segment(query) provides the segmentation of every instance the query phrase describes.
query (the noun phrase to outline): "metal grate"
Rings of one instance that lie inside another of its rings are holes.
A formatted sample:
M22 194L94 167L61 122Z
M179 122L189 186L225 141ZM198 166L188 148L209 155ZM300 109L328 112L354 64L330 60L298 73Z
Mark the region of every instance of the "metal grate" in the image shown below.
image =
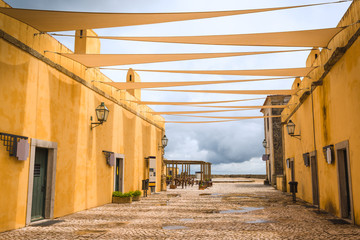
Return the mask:
M41 165L39 164L35 164L34 169L34 177L40 177L40 169Z
M4 146L5 146L7 151L8 151L10 156L14 156L16 155L17 145L19 139L23 139L27 140L29 138L27 137L21 136L4 133L0 133L0 140L3 141Z

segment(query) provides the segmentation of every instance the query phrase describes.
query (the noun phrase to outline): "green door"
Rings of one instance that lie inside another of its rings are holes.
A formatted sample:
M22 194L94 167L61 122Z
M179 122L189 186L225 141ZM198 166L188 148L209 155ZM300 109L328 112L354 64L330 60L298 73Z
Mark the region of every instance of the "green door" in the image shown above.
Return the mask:
M116 158L116 163L115 168L116 166L115 181L115 191L119 191L120 189L119 184L120 186L119 181L119 176L120 172L119 171L120 159L118 158Z
M36 148L35 157L33 187L32 205L31 214L31 221L39 220L44 218L45 208L46 185L47 165L48 150L43 148Z

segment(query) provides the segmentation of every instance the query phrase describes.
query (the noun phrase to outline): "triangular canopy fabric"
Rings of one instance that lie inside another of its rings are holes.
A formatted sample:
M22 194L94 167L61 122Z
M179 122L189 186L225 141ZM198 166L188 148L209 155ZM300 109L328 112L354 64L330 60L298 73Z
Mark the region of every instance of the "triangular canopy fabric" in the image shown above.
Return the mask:
M270 118L277 117L281 117L280 115L278 116L259 116L241 117L226 117L208 116L190 116L190 115L187 117L191 117L208 118L216 118L223 119L227 119L229 120L211 121L161 121L159 122L172 123L210 123L223 122L227 122L240 120L255 119ZM187 115L180 115L182 116L186 116Z
M296 89L290 90L163 90L157 89L155 90L147 90L150 91L162 91L181 92L186 92L205 93L210 93L229 94L251 94L258 95L256 94L263 95L292 95L296 93L297 91Z
M268 80L291 79L289 78L271 78L269 79L254 79L234 80L230 80L208 81L200 81L178 82L101 82L103 83L114 87L121 90L137 89L150 88L170 87L183 86L203 85L216 84L236 83L241 82L263 81Z
M160 121L158 122L171 123L185 123L183 124L189 123L189 124L193 123L197 124L195 123L212 123L227 122L236 121L234 120L221 120L219 121Z
M251 101L253 100L266 99L263 97L259 98L246 99L234 100L219 101L215 101L191 102L164 102L146 101L137 101L129 100L127 101L133 102L138 104L147 105L186 105L203 104L207 104L226 103L243 101Z
M217 110L201 111L178 111L162 112L147 112L154 115L170 115L187 114L192 114L203 113L207 113L224 112L235 111L248 110L246 109L238 109L234 110Z
M191 117L206 118L210 118L227 119L232 119L236 120L247 119L257 119L270 118L274 118L281 117L281 115L263 116L242 116L238 117L226 116L206 116L188 115L179 115L177 116Z
M159 23L190 20L216 17L263 12L295 8L313 6L336 3L338 2L331 2L329 3L323 3L303 5L283 7L243 10L223 11L201 12L191 12L169 13L110 13L88 12L77 12L55 11L23 9L9 8L0 8L0 12L12 17L29 25L37 29L41 32L68 31L71 30L90 29L116 27L137 25ZM341 3L346 1L337 1Z
M262 108L263 109L270 109L285 108L288 106L286 105L269 105L249 106L243 105L245 106L210 106L194 105L192 106L199 107L204 107L227 108L239 109L244 108L250 109L251 108L258 109Z
M144 37L130 36L126 37L112 36L87 36L90 38L97 38L115 40L141 41L148 42L176 43L189 44L223 45L246 46L269 46L292 47L327 47L330 40L345 27L338 27L336 28L318 29L297 31L279 32L244 34L220 35L185 36L174 36ZM60 36L73 36L75 35L53 34Z
M222 75L236 75L259 76L281 76L304 77L308 75L312 70L317 67L306 67L304 68L295 68L273 69L264 69L242 70L150 70L138 69L134 69L134 71L154 72L169 73L193 74L199 74ZM127 70L129 69L109 68L100 68L106 70Z
M150 63L162 62L177 61L187 60L202 59L212 58L229 57L238 56L257 55L261 54L282 53L304 51L308 50L288 50L286 51L267 51L245 52L216 53L193 53L161 54L82 54L62 53L58 53L61 55L71 59L84 65L88 67L99 67L121 65L137 64Z

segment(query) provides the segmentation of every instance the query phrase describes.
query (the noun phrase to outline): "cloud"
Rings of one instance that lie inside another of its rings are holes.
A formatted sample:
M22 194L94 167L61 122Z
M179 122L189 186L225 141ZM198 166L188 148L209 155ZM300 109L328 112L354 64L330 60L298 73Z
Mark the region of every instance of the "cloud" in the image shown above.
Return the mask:
M212 174L265 174L266 172L266 165L264 161L262 161L260 157L254 157L256 158L251 158L250 160L239 163L224 163L216 164L212 165Z
M260 139L263 139L263 120L251 121L244 120L232 123L209 124L179 125L175 124L167 126L166 133L169 139L169 143L166 152L166 158L173 160L200 160L210 162L214 164L227 163L239 163L247 161L255 156L260 156L263 151Z
M177 141L177 143L175 149L173 148L169 150L171 151L166 151L166 157L170 160L202 160L207 159L207 156L209 152L205 149L199 149L198 139L194 138L186 137L181 141Z

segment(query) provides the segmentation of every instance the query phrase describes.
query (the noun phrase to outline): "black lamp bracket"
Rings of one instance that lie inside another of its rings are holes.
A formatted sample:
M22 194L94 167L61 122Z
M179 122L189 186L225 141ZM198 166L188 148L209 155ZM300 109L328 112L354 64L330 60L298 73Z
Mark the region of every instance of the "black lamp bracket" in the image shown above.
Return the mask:
M299 134L292 134L289 136L294 137L298 139L301 140L301 133L299 129Z
M289 136L294 137L300 140L301 140L301 135L297 135L293 134Z
M103 122L95 122L91 122L91 130L96 127L103 124ZM91 115L90 120L92 121L93 119ZM96 126L93 126L94 125Z
M28 138L28 137L16 135L11 134L3 133L0 132L0 140L3 141L4 146L5 146L7 151L8 151L10 156L16 156L17 148L18 141L21 139L27 140Z

